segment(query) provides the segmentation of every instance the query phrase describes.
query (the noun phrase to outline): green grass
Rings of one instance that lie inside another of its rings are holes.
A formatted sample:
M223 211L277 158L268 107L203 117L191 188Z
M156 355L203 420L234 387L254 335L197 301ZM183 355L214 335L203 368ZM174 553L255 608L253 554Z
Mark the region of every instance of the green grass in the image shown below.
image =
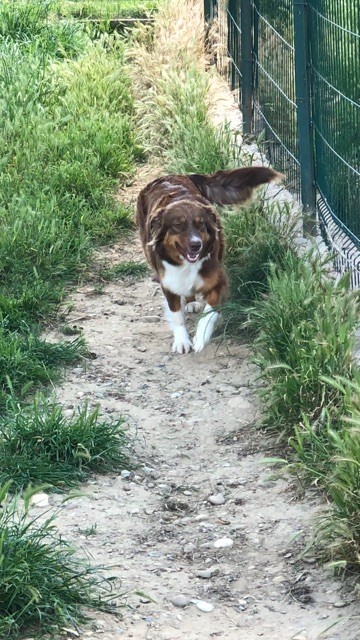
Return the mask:
M266 423L272 428L285 433L291 433L292 429L300 423L305 414L314 429L320 429L327 413L335 422L344 409L341 394L323 378L340 375L351 380L355 374L353 355L354 341L352 337L358 322L359 305L358 296L348 291L348 276L336 284L325 277L324 269L319 260L307 255L301 258L290 252L281 267L273 266L270 271L268 295L257 303L253 315L253 325L259 334L255 344L257 362L268 385L263 394L266 408Z
M31 404L24 407L13 406L0 422L0 484L12 481L11 490L20 490L31 484L45 483L56 488L64 488L75 485L87 479L92 472L103 473L128 467L129 463L126 451L127 440L124 428L124 419L104 420L99 417L99 409L90 410L87 406L77 411L70 419L65 417L62 408L38 395Z
M134 171L135 161L141 154L133 122L133 101L124 59L124 44L118 37L104 35L94 43L75 22L55 21L51 17L52 3L28 0L20 3L3 2L0 7L0 213L2 224L0 243L0 389L3 403L7 385L1 370L5 370L16 393L51 378L55 370L39 359L30 345L29 331L39 332L38 326L61 300L67 283L76 279L89 263L94 246L110 241L130 227L131 212L128 207L113 198L119 184L125 184Z
M140 279L147 275L149 272L148 266L144 263L135 262L131 261L127 261L115 265L106 269L102 270L100 274L103 279L110 280L119 279L123 278Z
M224 323L224 331L227 336L242 337L250 310L255 302L261 298L268 290L268 278L270 270L272 264L282 265L291 248L291 244L294 237L294 219L289 208L285 205L267 204L259 198L252 203L225 214L223 222L226 241L226 255L225 259L229 282L229 301L224 304L222 311Z
M9 332L6 327L0 327L0 413L5 410L9 396L15 395L20 398L25 398L29 392L59 378L59 366L65 366L76 362L88 354L82 338L78 338L72 341L52 343L44 341L35 334L31 332L19 334L18 332Z
M59 17L67 17L72 16L81 19L104 19L106 20L120 18L140 18L145 17L148 13L156 8L159 0L54 0L54 10Z
M0 500L2 507L0 514L0 555L1 561L0 584L0 635L3 640L15 640L25 634L43 636L48 633L59 632L62 627L74 628L85 619L84 607L95 610L106 608L111 592L111 582L101 577L96 567L92 567L86 559L78 559L74 550L59 534L55 522L56 514L40 519L32 515L29 503L31 496L36 490L29 490L24 494L22 504L17 497L11 500L8 494L9 484L0 488Z

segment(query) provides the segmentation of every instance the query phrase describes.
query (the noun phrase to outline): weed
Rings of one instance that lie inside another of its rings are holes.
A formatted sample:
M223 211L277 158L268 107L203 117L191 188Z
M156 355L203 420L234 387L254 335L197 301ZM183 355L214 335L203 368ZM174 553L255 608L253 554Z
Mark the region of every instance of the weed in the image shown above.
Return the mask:
M36 484L43 483L62 488L72 486L86 479L91 472L103 473L111 470L129 467L129 462L125 451L126 439L123 419L112 421L100 420L98 407L91 411L86 405L69 419L65 417L62 408L38 395L30 405L20 408L14 405L0 421L0 484L12 480L11 488L16 490L25 488L29 483Z
M17 497L10 499L8 495L9 483L0 489L0 500L2 507L0 514L0 546L1 568L0 588L1 592L0 611L0 636L5 640L15 639L27 631L44 634L51 633L65 626L75 626L86 618L82 607L96 610L105 608L111 596L111 582L98 574L98 569L90 565L86 559L78 559L74 550L59 534L55 524L56 514L46 517L45 521L31 515L30 506L30 497L40 489L29 489L24 493L22 504Z

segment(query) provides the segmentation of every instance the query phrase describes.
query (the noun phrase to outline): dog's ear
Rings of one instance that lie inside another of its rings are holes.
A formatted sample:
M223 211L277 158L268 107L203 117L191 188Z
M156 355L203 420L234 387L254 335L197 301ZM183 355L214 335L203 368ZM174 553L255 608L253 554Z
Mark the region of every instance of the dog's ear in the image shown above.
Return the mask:
M163 234L164 228L164 209L160 209L149 215L146 222L147 230L148 245L154 247L160 241Z
M213 204L224 205L239 204L247 200L251 195L254 188L262 184L270 183L273 180L285 177L268 167L246 167L238 169L219 171L211 175L197 174L191 174L187 176L194 184L198 190L207 200Z

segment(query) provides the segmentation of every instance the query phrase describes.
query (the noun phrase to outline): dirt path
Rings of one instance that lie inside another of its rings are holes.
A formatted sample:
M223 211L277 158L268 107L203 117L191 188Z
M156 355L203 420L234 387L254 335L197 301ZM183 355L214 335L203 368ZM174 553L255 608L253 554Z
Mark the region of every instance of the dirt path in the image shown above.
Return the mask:
M96 295L90 286L81 288L70 297L74 306L67 321L82 327L88 344L97 357L85 367L74 367L56 393L69 412L85 399L100 404L105 414L127 416L140 466L127 478L117 475L96 478L83 488L90 496L67 502L57 524L66 537L91 553L95 561L113 566L111 573L121 577L128 607L121 610L122 618L99 614L80 637L114 640L122 638L162 640L219 638L229 640L313 640L340 617L342 621L320 637L336 640L356 640L359 621L354 620L355 606L343 584L330 578L308 558L306 562L298 557L309 532L309 521L319 501L314 493L302 500L284 479L272 480L263 459L272 455L273 443L251 426L260 411L254 392L256 382L247 347L234 344L209 345L202 354L171 355L171 335L162 317L160 287L147 276L142 281L106 284L102 295ZM143 260L136 238L124 247L116 247L102 256L108 264L116 260ZM170 600L180 593L191 601L185 608L176 607ZM202 612L195 604L198 599L214 606L212 612ZM216 540L229 538L233 546L214 548ZM211 504L207 499L215 494L220 505ZM140 588L149 598L131 593ZM50 500L56 504L61 499L54 495Z

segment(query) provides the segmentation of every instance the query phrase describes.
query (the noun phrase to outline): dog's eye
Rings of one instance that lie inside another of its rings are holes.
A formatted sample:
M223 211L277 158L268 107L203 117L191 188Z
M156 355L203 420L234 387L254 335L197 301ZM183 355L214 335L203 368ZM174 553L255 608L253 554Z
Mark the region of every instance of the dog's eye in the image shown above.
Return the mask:
M206 229L206 225L204 221L200 221L198 225L198 227L201 231L205 231Z
M184 226L185 225L181 222L176 222L172 224L174 231L179 231L183 230Z

